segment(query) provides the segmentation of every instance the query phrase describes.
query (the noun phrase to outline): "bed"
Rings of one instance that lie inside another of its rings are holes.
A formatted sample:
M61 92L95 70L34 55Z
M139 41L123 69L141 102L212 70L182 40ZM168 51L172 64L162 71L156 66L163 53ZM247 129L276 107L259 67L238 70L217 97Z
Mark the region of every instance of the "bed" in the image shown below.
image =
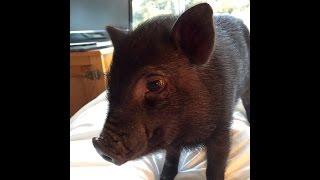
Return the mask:
M94 148L91 141L92 137L97 136L100 132L103 126L108 110L108 102L106 98L106 91L87 104L71 117L70 122L70 180L116 180L158 180L164 163L165 151L163 150L147 155L136 160L130 161L120 166L118 166L106 161L100 157ZM250 179L250 126L246 118L245 111L240 100L237 105L233 114L232 128L232 143L225 175L227 180L245 180ZM206 154L205 149L195 149L193 150L183 150L181 154L179 165L179 173L174 180L206 180Z

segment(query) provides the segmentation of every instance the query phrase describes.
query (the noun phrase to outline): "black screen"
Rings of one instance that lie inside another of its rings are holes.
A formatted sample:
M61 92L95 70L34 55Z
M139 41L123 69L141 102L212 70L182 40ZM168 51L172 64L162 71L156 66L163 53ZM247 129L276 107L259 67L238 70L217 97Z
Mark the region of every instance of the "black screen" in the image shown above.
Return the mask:
M130 17L129 13L130 1L126 0L70 0L70 31L96 30L104 30L107 25L115 26L121 28L130 28L129 21L129 17Z

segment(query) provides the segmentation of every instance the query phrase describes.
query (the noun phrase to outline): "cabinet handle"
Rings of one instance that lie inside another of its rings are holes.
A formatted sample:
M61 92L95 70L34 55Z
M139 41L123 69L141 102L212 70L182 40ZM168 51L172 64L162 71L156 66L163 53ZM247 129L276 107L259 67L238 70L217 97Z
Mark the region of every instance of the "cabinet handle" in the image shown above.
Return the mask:
M89 71L85 72L85 73L84 77L91 80L99 80L103 75L104 77L104 73L98 70L93 70L95 71Z

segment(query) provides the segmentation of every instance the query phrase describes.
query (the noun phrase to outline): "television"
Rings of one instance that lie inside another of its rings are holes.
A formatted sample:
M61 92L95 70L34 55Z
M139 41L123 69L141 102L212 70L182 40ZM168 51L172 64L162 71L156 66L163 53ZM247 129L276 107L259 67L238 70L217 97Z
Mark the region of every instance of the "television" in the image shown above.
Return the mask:
M105 29L107 25L111 25L123 29L130 29L131 23L131 0L70 0L70 46L76 46L93 45L93 43L111 41Z

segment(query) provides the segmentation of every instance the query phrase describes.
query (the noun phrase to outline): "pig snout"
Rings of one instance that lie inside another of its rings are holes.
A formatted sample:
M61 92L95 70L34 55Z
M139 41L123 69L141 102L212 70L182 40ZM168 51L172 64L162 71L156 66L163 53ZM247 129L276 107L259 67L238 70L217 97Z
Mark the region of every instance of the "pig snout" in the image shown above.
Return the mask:
M100 156L104 159L109 162L115 163L116 165L115 158L110 155L110 153L107 153L105 150L103 143L99 137L94 137L92 140L93 145L96 150Z

